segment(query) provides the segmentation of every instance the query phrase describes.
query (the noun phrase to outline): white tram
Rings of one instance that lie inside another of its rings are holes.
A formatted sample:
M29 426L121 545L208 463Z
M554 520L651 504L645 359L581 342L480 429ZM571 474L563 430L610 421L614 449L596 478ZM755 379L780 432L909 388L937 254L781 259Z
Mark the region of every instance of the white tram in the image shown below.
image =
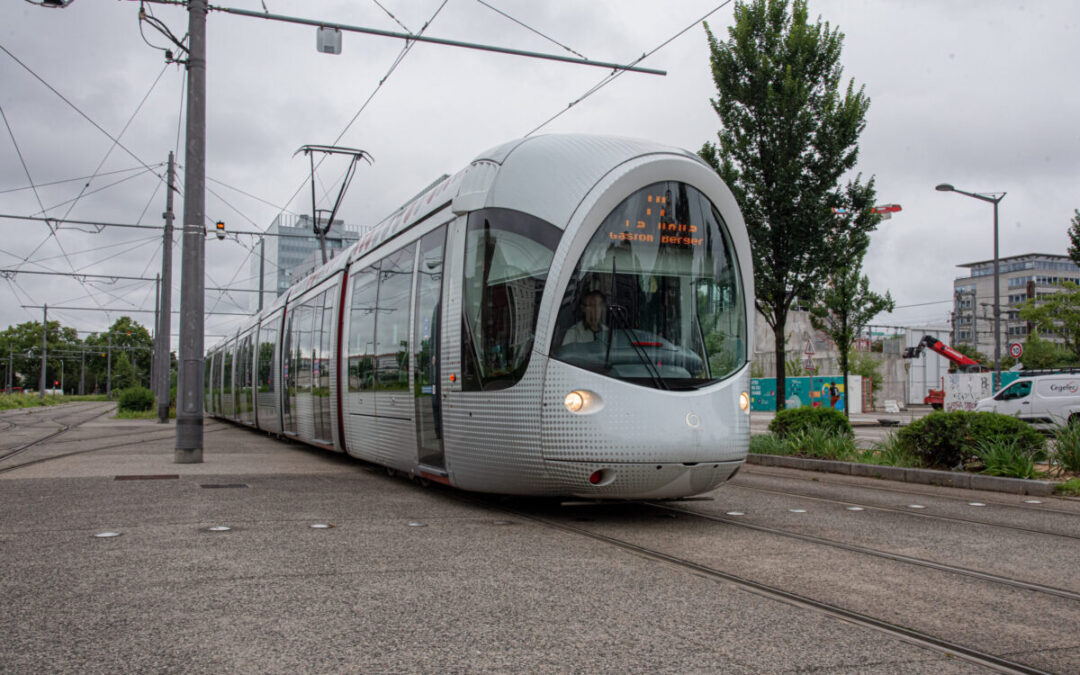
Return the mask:
M749 444L749 365L753 331L751 254L744 223L732 194L711 169L691 153L646 142L601 136L549 135L510 142L481 154L466 169L432 186L370 231L362 240L299 283L205 357L205 400L209 414L466 490L511 494L627 499L679 497L707 491L729 479L745 460Z

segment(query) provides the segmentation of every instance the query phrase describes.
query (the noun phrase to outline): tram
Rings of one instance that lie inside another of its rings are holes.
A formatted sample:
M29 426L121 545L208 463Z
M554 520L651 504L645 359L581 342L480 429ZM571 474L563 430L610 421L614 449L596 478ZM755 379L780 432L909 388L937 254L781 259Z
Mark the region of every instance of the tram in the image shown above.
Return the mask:
M358 242L300 282L206 354L204 380L207 414L461 489L491 493L612 499L676 498L709 491L732 477L745 460L749 445L749 368L753 330L753 280L748 236L734 197L713 170L692 153L644 141L590 135L546 135L513 141L484 152L457 174L443 178L366 233Z

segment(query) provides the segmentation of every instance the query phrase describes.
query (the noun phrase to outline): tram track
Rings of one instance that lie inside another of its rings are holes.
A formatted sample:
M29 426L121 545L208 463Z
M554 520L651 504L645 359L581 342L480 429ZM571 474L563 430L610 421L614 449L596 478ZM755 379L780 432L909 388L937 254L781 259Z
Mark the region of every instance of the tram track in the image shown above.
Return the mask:
M1041 674L1047 671L978 648L889 621L773 585L757 581L676 555L583 527L504 505L488 504L507 514L542 526L579 536L611 546L651 560L668 564L703 577L725 582L765 597L805 609L809 609L864 628L872 629L947 656L1005 673ZM658 508L653 503L643 502L647 507ZM1071 592L1065 591L1070 599L1076 599ZM686 515L694 516L699 515L687 510ZM1027 590L1041 590L1022 586ZM956 572L958 568L944 570ZM732 525L745 526L742 522Z
M806 494L807 493L757 487L738 483L731 483L724 489L738 489L845 506L858 506L867 509L903 514L918 518L945 521L1004 529L1032 534L1080 540L1080 535L992 522L977 519L965 518L925 512L925 510L915 511L909 508L878 505ZM1077 517L1077 513L1046 509L1031 509L1044 512ZM998 506L1026 510L1014 505L992 504ZM898 494L911 494L898 491L892 491ZM962 501L944 497L950 501ZM936 495L934 499L943 499Z
M659 510L780 536L847 551L886 559L935 570L957 574L1024 590L1032 591L1080 602L1080 593L1064 589L993 574L969 568L946 564L884 550L861 546L787 530L749 523L731 518L698 512L676 507L663 503L643 502L649 506Z
M58 424L62 426L57 430L8 450L0 453L0 462L10 459L35 446L50 440L95 419L99 418L112 411L114 406L107 404L102 410L96 410L97 406L91 408L92 413L88 417L80 418L72 424L65 424L54 419L76 415L83 412L81 408L77 411L59 411L69 413L66 415L53 415L37 421L41 422ZM10 426L5 431L16 429L19 425L17 421L5 420Z
M28 461L18 464L4 467L0 466L0 474L11 472L27 467L70 457L99 451L133 446L142 444L151 441L166 440L175 436L175 430L171 429L161 435L148 436L144 433L139 435L140 439L136 441L124 443L116 443L59 454ZM214 429L203 429L206 434L222 431L225 427Z
M850 488L854 483L841 480L831 480L825 477L829 474L815 472L812 476L806 477L791 473L784 473L772 471L758 465L753 465L752 469L742 474L739 478L743 478L749 475L782 479L817 485ZM871 484L859 483L858 488L883 493L903 495L933 496L937 499L941 499L956 502L962 502L967 500L957 497L952 497L915 489L919 487L942 487L940 486L922 486L911 483L904 483L904 489L886 486L891 481L877 481L881 484ZM1035 511L1074 516L1080 514L1076 511L1051 508L1044 503L1040 505L1020 505L1003 501L992 500L985 502L989 505L1026 511ZM750 486L741 484L738 479L728 485L757 489ZM1054 499L1069 499L1058 496ZM967 488L955 488L967 491Z

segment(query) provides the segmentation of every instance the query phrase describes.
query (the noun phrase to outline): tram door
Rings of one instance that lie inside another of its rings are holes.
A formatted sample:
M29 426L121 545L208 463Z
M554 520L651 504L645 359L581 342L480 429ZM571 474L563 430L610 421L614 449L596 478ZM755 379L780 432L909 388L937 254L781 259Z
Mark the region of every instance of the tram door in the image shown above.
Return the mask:
M442 469L445 467L442 433L441 404L438 390L439 372L441 299L446 225L424 236L420 241L418 257L417 284L415 296L413 354L415 366L414 379L415 419L417 428L418 458L421 465Z

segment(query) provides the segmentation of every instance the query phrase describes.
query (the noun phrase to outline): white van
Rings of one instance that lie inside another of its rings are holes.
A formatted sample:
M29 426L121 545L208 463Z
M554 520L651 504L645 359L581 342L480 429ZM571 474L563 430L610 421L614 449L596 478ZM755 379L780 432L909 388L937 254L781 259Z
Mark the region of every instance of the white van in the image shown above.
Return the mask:
M998 392L990 398L980 400L975 407L976 411L994 412L1011 415L1039 427L1048 427L1059 424L1080 420L1080 373L1072 374L1053 374L1022 377Z

